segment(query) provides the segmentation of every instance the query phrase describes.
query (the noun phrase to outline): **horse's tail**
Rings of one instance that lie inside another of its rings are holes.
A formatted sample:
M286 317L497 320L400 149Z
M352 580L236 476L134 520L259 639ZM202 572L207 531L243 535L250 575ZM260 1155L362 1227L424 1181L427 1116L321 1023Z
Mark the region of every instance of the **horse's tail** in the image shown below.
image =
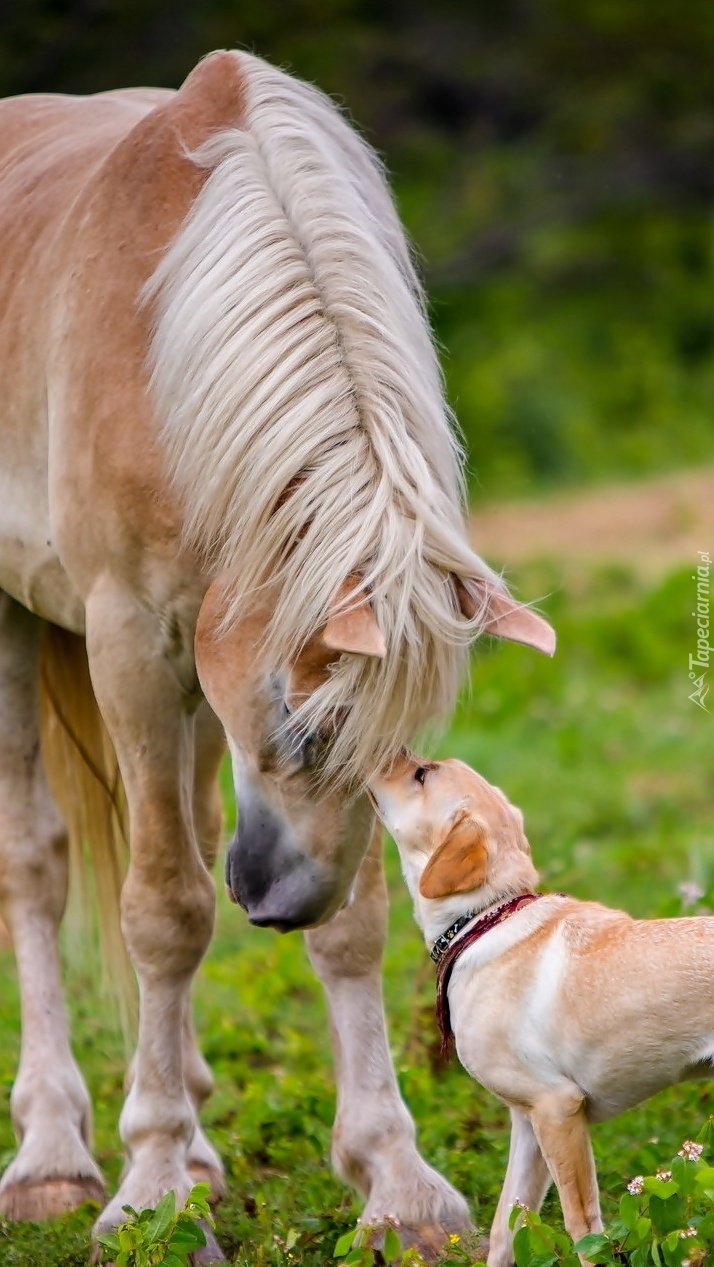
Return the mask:
M68 830L70 857L70 923L80 924L83 935L98 938L103 965L102 982L116 998L122 1030L128 1036L133 1023L135 987L120 927L120 892L126 867L128 830L126 806L116 754L102 719L91 682L84 638L48 624L44 636L40 668L41 736L44 762L52 792Z

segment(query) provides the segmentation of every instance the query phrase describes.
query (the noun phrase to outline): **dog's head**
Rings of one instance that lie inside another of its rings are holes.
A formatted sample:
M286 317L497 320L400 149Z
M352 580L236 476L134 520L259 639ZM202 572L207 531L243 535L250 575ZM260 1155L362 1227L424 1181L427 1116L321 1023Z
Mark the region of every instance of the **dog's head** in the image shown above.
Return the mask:
M415 901L416 918L425 926L430 923L424 903L440 901L457 912L471 905L481 909L507 895L523 891L538 882L519 809L510 804L504 794L465 764L455 759L429 762L406 753L391 769L373 780L369 790L378 813L399 846L405 878Z

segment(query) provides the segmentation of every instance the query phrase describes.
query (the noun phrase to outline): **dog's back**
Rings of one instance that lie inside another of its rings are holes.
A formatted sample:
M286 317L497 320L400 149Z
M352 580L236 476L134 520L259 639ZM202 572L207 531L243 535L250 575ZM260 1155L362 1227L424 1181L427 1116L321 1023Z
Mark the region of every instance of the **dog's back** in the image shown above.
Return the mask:
M607 1118L686 1078L710 1076L714 1071L714 916L663 920L635 920L623 912L569 898L549 899L543 903L545 920L531 916L532 930L495 956L488 954L489 938L466 954L449 993L458 1054L471 1074L509 1101L514 1084L533 1093L564 1078L583 1089L590 1120ZM525 912L509 921L513 938L520 919L525 926Z

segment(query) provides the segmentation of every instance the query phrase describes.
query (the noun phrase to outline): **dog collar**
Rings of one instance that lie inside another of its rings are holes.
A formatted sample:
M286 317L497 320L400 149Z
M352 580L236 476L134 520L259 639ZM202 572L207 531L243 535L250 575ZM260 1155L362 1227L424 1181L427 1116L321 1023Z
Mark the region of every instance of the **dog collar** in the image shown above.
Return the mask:
M472 920L476 917L476 912L472 910L460 917L441 934L435 941L430 951L430 956L434 962L438 964L456 935Z
M456 934L474 919L475 912L466 914L449 927L435 942L430 955L438 963L436 1013L441 1036L441 1052L444 1057L449 1056L453 1039L448 998L448 987L455 964L465 949L524 906L546 895L541 893L524 893L500 904L478 919L454 945Z

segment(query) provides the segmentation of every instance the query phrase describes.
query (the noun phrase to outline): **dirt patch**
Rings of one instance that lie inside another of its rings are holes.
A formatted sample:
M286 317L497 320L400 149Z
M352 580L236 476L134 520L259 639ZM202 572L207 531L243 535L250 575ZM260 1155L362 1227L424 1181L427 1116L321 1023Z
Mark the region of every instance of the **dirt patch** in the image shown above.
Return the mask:
M677 473L642 482L602 486L560 494L544 499L530 499L475 507L472 515L471 538L479 553L493 565L507 567L545 556L561 560L565 566L613 562L624 563L646 577L655 577L680 564L697 561L698 552L714 550L714 467Z

